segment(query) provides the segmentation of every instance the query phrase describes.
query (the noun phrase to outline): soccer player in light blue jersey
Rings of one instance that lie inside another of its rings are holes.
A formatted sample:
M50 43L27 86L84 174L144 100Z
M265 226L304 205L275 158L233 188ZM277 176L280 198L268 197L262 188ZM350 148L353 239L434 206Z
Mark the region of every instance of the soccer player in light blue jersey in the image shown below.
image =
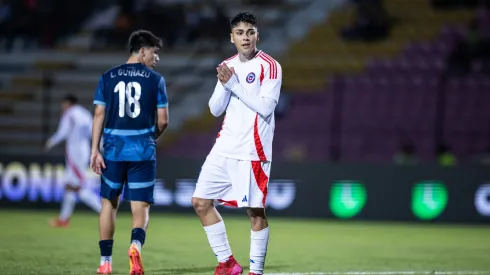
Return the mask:
M115 217L118 207L120 194L124 192L124 198L130 201L132 212L132 224L131 243L128 251L131 275L140 275L144 274L141 254L141 250L144 243L148 226L150 205L154 202L153 195L156 172L156 141L167 127L168 123L168 102L165 79L153 70L159 60L159 52L162 47L162 41L148 31L140 30L131 34L129 41L129 48L130 56L126 64L117 66L102 74L95 95L94 101L95 107L92 136L91 166L95 173L101 175L101 185L102 209L100 214L99 223L101 261L97 274L112 274L112 251L115 226ZM103 155L98 149L103 131Z

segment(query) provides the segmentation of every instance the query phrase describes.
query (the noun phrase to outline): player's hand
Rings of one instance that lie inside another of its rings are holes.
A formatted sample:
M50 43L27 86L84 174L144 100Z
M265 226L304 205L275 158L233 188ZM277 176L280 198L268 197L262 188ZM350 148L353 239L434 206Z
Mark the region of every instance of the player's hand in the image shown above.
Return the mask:
M100 152L97 151L96 153L92 153L91 155L90 166L95 173L99 175L102 175L102 169L104 169L106 168L104 160Z
M44 149L43 147L44 152L48 152L52 147L51 142L49 139L45 144Z
M235 73L234 68L229 68L226 64L222 64L217 67L218 76L217 74L217 76L219 80L223 85L226 84Z

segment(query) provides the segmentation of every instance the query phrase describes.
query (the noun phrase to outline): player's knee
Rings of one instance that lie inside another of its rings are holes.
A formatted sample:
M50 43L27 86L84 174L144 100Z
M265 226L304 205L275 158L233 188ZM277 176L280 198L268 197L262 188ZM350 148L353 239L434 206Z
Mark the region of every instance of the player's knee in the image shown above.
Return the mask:
M259 218L266 219L266 215L265 210L264 208L247 208L247 213L250 218Z
M255 231L259 231L267 227L268 227L268 221L265 213L265 209L261 208L248 208L247 211L248 216L250 217L252 230Z
M150 215L149 214L150 204L146 202L140 201L131 201L130 206L131 204L131 209L133 216L141 217L145 217L145 218Z
M213 202L212 200L199 198L193 197L192 200L192 204L195 210L198 215L204 215L208 211L213 208Z
M102 209L106 209L117 210L119 205L119 197L112 199L102 198Z
M65 186L65 190L68 191L78 192L80 190L80 186L78 186L71 184L66 184Z
M260 220L267 220L266 214L264 208L247 208L247 213L253 224L254 222L255 221L260 222Z

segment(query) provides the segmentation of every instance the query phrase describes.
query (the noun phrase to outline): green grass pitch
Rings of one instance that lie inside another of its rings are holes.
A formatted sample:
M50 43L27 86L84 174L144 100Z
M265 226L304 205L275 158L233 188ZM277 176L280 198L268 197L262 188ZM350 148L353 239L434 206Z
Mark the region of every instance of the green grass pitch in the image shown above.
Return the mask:
M346 222L323 220L281 219L270 216L271 234L266 265L266 274L283 274L322 272L326 274L356 274L348 272L373 272L368 274L393 274L397 271L406 271L401 274L427 274L432 271L442 271L456 275L458 271L467 271L459 274L490 274L490 226L437 225L400 223ZM99 259L97 215L89 212L75 212L70 228L52 229L48 224L49 219L56 216L57 212L45 212L1 210L0 215L0 274L95 274ZM215 257L208 245L204 231L195 215L172 215L153 212L143 254L146 274L213 274L216 263ZM248 272L250 224L244 213L243 217L224 215L232 250L237 259ZM118 216L114 249L114 274L128 274L127 252L130 236L131 222L129 214L121 212Z

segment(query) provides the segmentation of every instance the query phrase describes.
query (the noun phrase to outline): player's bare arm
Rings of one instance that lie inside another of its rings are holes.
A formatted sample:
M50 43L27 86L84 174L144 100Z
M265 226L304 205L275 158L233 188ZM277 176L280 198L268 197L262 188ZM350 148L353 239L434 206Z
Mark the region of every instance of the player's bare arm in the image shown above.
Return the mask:
M99 146L101 138L104 120L105 120L105 106L101 105L96 105L93 118L92 131L92 145L90 162L90 166L96 174L102 175L102 168L106 168L103 158L99 150Z
M167 127L168 125L169 119L169 115L168 108L158 108L157 111L157 119L155 135L156 140L158 141L159 138L163 133Z
M259 113L263 117L269 117L274 111L277 101L271 98L265 97L259 94L254 94L248 91L239 83L237 75L235 73L233 68L229 68L226 64L222 64L217 68L218 72L218 78L225 88L229 89L232 92L248 107L255 112Z

